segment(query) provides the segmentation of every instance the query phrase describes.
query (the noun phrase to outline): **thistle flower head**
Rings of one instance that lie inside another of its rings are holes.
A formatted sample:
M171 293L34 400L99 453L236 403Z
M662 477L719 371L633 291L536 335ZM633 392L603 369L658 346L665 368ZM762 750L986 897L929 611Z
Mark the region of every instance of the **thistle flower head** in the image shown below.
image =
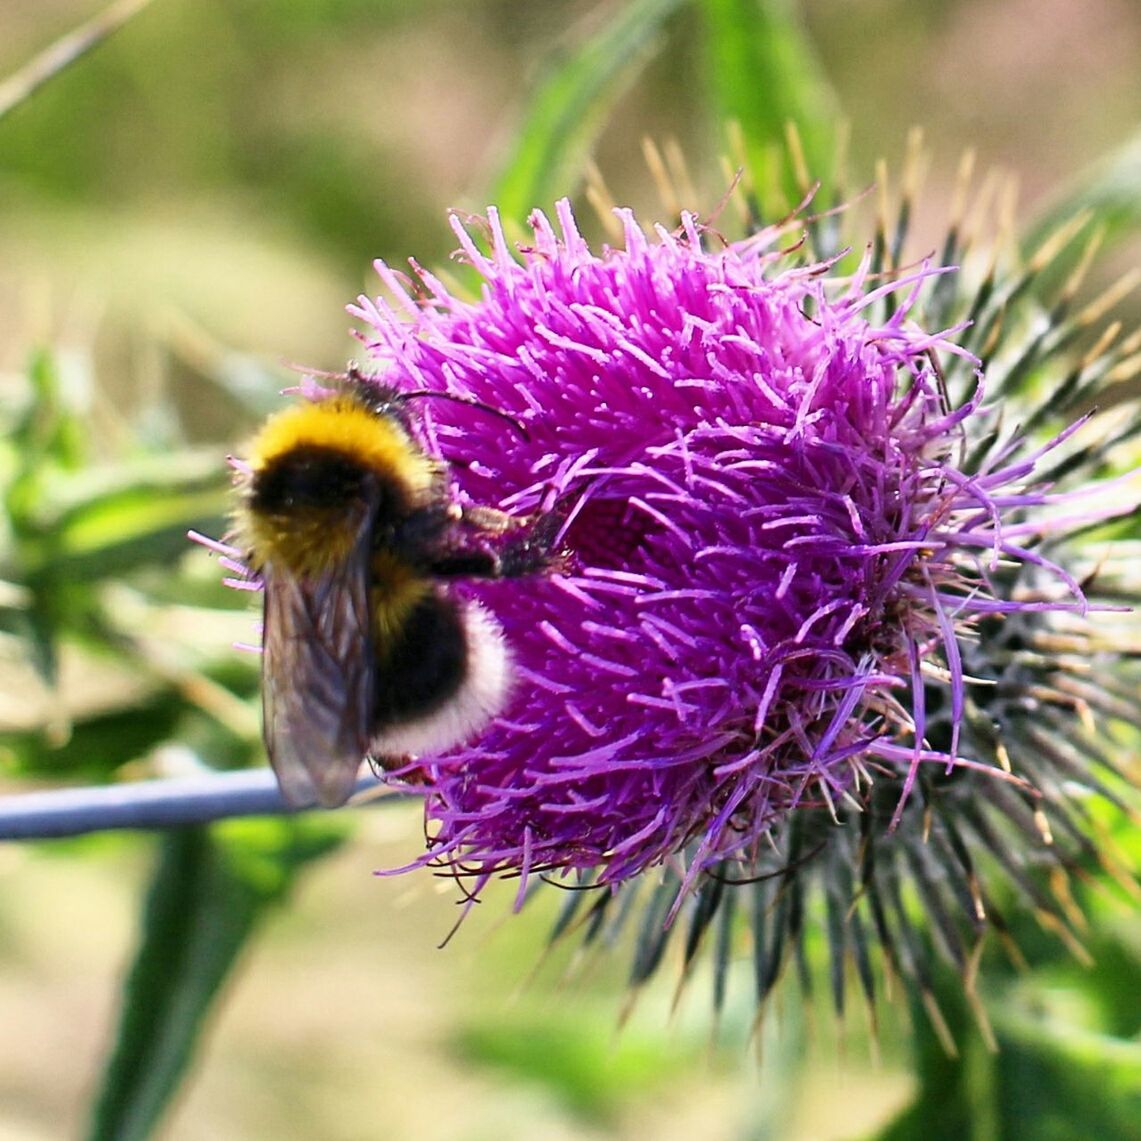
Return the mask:
M475 591L502 623L515 659L516 693L508 712L473 747L430 761L427 805L433 858L473 876L570 869L615 884L674 859L684 895L702 871L733 861L752 868L768 849L775 828L799 811L861 804L877 781L891 787L897 824L920 771L985 766L998 785L1008 774L962 746L970 683L964 650L984 622L1022 613L1085 610L1080 584L1037 547L1049 525L1028 519L1054 501L1042 471L1067 433L1043 443L1002 431L976 357L955 338L963 330L922 327L915 309L949 269L926 264L890 276L872 273L867 258L850 273L778 248L779 227L730 244L686 215L678 232L646 231L624 210L622 247L591 250L564 201L554 224L536 212L527 246L513 253L494 212L487 217L488 253L454 220L463 254L484 279L479 300L461 301L420 268L412 291L383 264L377 268L397 303L359 301L370 356L388 385L452 394L502 410L526 427L527 440L509 439L475 404L435 401L429 419L431 446L453 462L459 495L516 513L565 511L564 537L575 558L569 575L546 582L488 584ZM1046 593L1014 597L1002 587L1011 565L1051 584Z

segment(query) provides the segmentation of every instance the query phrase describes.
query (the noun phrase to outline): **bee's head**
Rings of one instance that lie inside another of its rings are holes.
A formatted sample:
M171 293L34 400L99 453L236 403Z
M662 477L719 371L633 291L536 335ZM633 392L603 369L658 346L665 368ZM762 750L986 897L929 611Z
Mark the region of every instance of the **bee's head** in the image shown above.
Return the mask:
M399 390L385 383L377 377L363 372L356 364L351 363L341 380L345 391L376 415L392 417L398 421L407 431L411 432L411 420L406 407L408 401L416 399L440 399L474 408L505 421L525 440L529 438L527 430L517 418L493 406L470 397L444 391L430 390Z
M313 574L345 557L359 539L362 527L381 521L395 521L432 497L439 485L439 469L419 447L399 418L364 404L351 392L337 392L323 399L298 403L271 417L251 443L239 528L244 533L254 567L275 561L297 574Z

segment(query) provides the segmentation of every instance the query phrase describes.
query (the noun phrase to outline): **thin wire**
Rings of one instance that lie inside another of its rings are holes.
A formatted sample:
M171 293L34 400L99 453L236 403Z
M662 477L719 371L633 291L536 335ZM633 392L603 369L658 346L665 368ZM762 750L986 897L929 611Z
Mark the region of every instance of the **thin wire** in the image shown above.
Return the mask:
M284 802L271 771L264 769L101 786L18 793L0 797L0 841L57 838L113 830L148 830L201 825L232 817L293 814L302 811ZM354 789L354 797L372 794L384 786L373 777L363 777ZM402 799L398 790L386 788L382 803Z

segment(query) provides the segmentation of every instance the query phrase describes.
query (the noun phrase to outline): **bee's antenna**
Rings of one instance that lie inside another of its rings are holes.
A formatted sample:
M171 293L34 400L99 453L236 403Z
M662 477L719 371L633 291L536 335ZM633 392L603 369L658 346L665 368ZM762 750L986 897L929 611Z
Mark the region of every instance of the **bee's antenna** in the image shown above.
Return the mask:
M414 391L402 391L395 393L400 400L416 398L439 398L476 408L501 419L510 424L525 441L531 438L525 427L517 418L493 406L479 400L442 391L428 390L416 390Z
M363 395L379 389L386 402L404 401L415 398L439 398L476 408L505 421L526 441L531 437L520 420L498 408L476 399L438 390L423 390L403 391L390 387L378 378L365 372L354 362L350 362L345 373L327 373L307 370L310 375L343 380Z

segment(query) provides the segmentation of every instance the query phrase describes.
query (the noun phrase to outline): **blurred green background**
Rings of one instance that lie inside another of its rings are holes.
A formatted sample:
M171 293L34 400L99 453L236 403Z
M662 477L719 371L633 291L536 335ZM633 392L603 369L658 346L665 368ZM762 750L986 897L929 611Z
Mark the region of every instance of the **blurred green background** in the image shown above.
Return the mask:
M506 160L537 80L624 5L587 0L532 3L430 0L158 0L119 35L8 116L0 140L0 286L3 290L2 367L21 370L28 342L54 332L94 341L102 373L136 389L154 385L154 361L138 359L154 333L174 339L168 369L185 366L182 321L221 344L275 363L283 359L337 366L350 348L342 305L372 283L373 257L439 262L453 249L443 212L450 207L481 209ZM1141 117L1141 12L1132 0L810 0L797 6L851 131L855 182L871 182L875 158L899 159L908 128L922 125L932 146L933 170L926 214L934 227L963 147L977 147L982 170L998 164L1019 174L1028 213L1043 207L1079 170L1129 137ZM682 4L607 118L595 155L617 199L660 212L640 154L643 137L679 139L703 196L720 196L722 140L712 124L700 21ZM0 18L0 60L6 73L101 6L76 0L5 0ZM233 420L190 399L210 439L235 439Z
M156 0L124 29L0 120L0 409L7 438L5 564L42 569L0 597L0 788L138 773L257 762L254 664L228 648L254 635L247 601L218 588L216 563L181 539L188 520L221 533L226 479L223 461L290 381L287 362L337 369L354 352L344 305L372 285L371 259L442 264L454 245L444 211L511 199L520 135L546 79L618 20L643 16L650 31L606 90L610 105L591 149L615 197L651 218L662 211L642 155L642 139L678 140L695 180L699 209L711 209L724 191L712 52L700 5L554 0ZM316 824L287 839L299 862L353 834L297 880L287 907L270 911L209 1021L196 1066L158 1134L166 1139L579 1138L837 1139L870 1136L908 1104L918 1082L896 1025L884 1027L878 1062L858 1010L840 1035L823 1002L806 1021L791 993L763 1032L763 1071L746 1041L752 1010L743 1002L713 1049L702 977L671 1017L672 981L663 976L619 1034L626 958L588 962L564 982L565 952L528 986L557 898L508 923L512 891L492 892L446 949L435 950L455 920L454 891L424 875L387 880L369 873L402 863L422 842L417 811L409 805L359 813L350 825ZM877 157L898 163L909 127L923 126L933 154L915 245L935 247L962 149L1019 175L1028 223L1063 193L1082 169L1131 138L1141 121L1141 5L1129 0L812 0L774 7L798 13L834 105L850 121L853 185L871 182ZM137 910L157 855L149 837L0 846L0 1141L81 1136L114 1033L119 989L140 932ZM101 9L93 0L4 0L0 8L0 78ZM1116 969L1135 972L1141 938L1110 909L1110 925L1130 951ZM289 887L254 872L256 918ZM553 161L537 205L575 190ZM1101 278L1138 259L1135 239L1109 257ZM1068 973L1058 1002L1084 1001ZM992 1121L972 1136L1011 1136ZM1025 1007L1044 1018L1041 991Z

